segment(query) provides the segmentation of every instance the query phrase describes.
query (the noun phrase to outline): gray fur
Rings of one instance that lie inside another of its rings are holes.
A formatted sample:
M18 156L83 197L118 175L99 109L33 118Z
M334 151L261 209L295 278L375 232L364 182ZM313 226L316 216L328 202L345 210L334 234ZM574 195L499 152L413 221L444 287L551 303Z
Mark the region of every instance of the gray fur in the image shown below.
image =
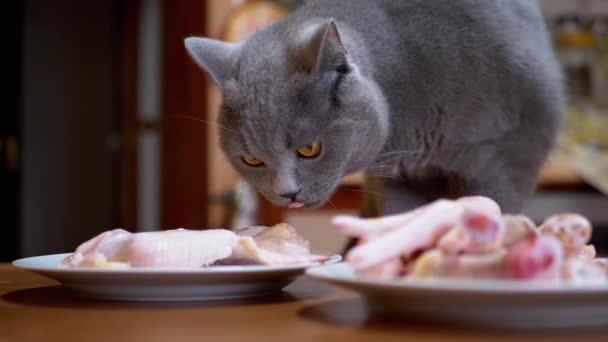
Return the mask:
M189 40L187 47L191 54L223 90L224 98L219 123L230 130L220 130L221 146L234 167L265 196L277 205L287 205L292 201L279 194L301 190L297 197L311 207L321 206L332 195L343 176L364 169L387 180L385 185L386 213L397 212L436 198L478 194L493 197L506 211L517 212L534 189L536 176L554 140L564 108L562 74L553 52L538 4L533 0L348 0L310 1L285 19L255 33L237 46L210 40ZM322 154L316 159L300 159L294 150L317 139L322 142ZM266 166L254 168L241 162L242 154L250 154L265 160Z

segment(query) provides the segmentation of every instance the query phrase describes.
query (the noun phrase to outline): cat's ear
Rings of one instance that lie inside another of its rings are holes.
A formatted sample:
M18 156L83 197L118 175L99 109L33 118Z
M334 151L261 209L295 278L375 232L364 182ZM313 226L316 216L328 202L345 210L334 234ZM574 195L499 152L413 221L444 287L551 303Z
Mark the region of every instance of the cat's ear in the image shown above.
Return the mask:
M212 79L219 87L223 88L225 82L229 72L231 64L231 57L238 48L239 43L230 43L212 39L193 37L185 38L185 47L191 56L201 68L208 72Z
M338 68L348 63L349 59L348 51L344 45L337 25L333 18L323 22L312 24L303 30L301 38L302 40L300 48L300 62L303 68L313 76L329 70Z

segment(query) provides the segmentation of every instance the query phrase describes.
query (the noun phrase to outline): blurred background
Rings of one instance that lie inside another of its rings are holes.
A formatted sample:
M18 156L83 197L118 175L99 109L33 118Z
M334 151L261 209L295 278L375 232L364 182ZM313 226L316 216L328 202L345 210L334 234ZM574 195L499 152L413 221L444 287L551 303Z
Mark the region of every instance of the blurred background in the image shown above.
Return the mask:
M11 46L4 48L11 62L7 71L14 83L9 89L8 108L0 119L0 261L9 261L18 257L71 251L81 242L104 230L118 226L133 231L175 228L238 227L253 224L273 224L284 220L296 225L317 250L340 251L345 241L329 227L329 219L335 212L358 214L361 201L361 175L347 177L328 207L312 211L288 211L270 206L241 181L219 151L214 123L221 95L188 57L183 47L183 39L191 34L233 41L241 39L254 30L281 18L298 5L299 1L149 0L26 0L7 2L6 14ZM543 0L542 6L553 35L556 50L568 77L570 96L566 123L557 145L539 178L537 192L524 211L536 221L558 211L577 211L589 217L595 225L594 243L602 253L608 252L608 0Z

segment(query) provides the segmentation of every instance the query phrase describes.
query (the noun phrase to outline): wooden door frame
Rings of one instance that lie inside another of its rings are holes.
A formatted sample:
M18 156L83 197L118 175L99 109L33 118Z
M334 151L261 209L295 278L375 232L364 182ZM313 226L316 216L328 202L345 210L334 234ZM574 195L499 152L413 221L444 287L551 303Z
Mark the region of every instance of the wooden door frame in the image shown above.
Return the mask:
M191 228L202 228L207 226L208 186L207 181L208 177L206 151L207 137L206 126L195 121L197 119L205 120L207 100L206 96L207 82L205 76L188 55L184 45L184 38L193 35L201 36L205 34L206 20L206 5L204 1L192 0L163 1L163 73L162 106L163 110L162 125L162 153L161 172L162 186L161 221L164 228L186 227ZM184 116L194 118L195 120L187 120Z
M116 19L114 35L115 49L114 78L115 86L115 104L114 131L120 134L120 149L113 163L113 195L114 199L113 216L114 226L135 230L138 224L137 220L138 190L137 181L138 173L137 140L141 128L138 122L137 113L137 77L139 32L140 0L132 0L126 1L116 0Z
M5 24L8 28L8 46L5 51L8 56L9 74L8 78L11 85L8 89L4 111L0 118L0 216L3 220L0 230L0 261L11 261L21 256L20 246L21 240L21 178L22 172L21 159L21 121L23 117L22 98L23 39L24 33L24 4L19 1L10 1L5 9Z
M142 122L137 117L138 55L141 0L117 1L118 14L115 77L117 83L115 124L120 134L120 152L114 164L114 225L134 230L138 225L138 179L139 171L137 146L140 133L148 129L161 129L161 209L161 229L176 227L205 227L207 223L207 162L205 148L207 137L205 127L177 115L191 116L205 120L207 82L204 75L189 58L183 44L183 39L190 35L203 35L205 30L205 2L193 0L162 1L162 85L161 99L163 113L160 125L150 127L150 123Z

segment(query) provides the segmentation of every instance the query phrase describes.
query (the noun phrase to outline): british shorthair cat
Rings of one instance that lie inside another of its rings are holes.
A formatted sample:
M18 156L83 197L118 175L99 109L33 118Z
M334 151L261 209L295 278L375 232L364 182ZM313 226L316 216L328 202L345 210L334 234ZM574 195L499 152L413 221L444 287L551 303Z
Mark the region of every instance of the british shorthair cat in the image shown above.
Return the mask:
M401 212L437 198L479 194L495 199L506 212L518 212L534 189L538 172L554 141L564 110L564 89L561 70L553 51L538 2L531 0L375 0L323 0L308 2L280 21L256 32L241 42L230 43L204 38L188 37L185 43L189 53L224 92L219 124L228 129L219 131L221 147L236 170L261 193L276 205L313 208L323 205L335 191L343 176L362 170L382 179L384 213Z

